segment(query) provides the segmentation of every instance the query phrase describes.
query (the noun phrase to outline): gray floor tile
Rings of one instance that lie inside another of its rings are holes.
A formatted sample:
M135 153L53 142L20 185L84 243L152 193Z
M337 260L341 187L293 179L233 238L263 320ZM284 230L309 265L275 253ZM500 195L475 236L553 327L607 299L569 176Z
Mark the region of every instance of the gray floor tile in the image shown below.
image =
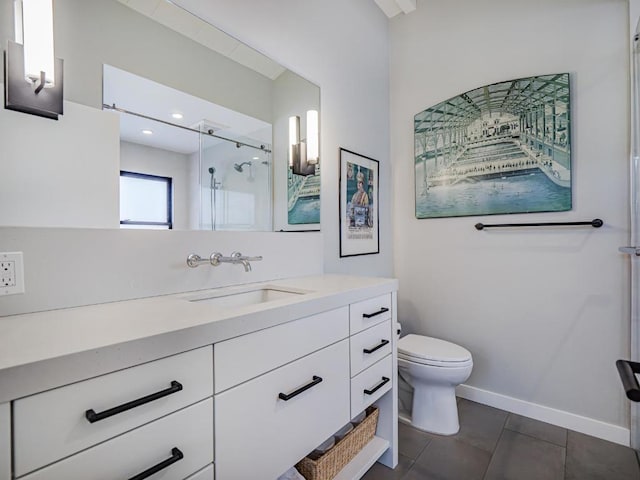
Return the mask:
M413 428L406 424L399 422L398 429L398 451L400 455L403 455L413 460L417 458L431 440L434 437L432 435Z
M565 448L525 435L509 430L504 430L489 465L485 480L563 480L565 467Z
M511 413L508 417L505 428L555 444L562 447L566 447L567 437L567 430L563 428Z
M432 440L403 479L404 480L482 480L490 460L491 454L481 449L457 440L452 437L440 437Z
M629 448L569 430L567 444L566 480L640 480L640 470L634 450Z
M453 437L458 440L492 453L494 450L504 426L508 413L504 411L469 401L470 400L461 399L458 405L460 426L460 431Z
M364 480L398 480L402 479L412 466L414 462L413 460L402 455L399 455L398 464L395 469L391 469L379 463L375 463L362 478Z

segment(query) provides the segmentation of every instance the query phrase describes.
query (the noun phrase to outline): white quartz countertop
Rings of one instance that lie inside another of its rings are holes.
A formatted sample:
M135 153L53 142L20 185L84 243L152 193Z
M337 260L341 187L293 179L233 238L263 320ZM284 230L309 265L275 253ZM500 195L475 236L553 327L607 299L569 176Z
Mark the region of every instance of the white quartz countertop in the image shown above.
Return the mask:
M0 317L0 403L45 389L214 343L386 293L397 290L398 283L396 279L335 275L322 275L271 281L117 302L4 317ZM264 288L279 289L304 293L261 303L236 307L221 307L206 301L188 301L197 298L231 294Z

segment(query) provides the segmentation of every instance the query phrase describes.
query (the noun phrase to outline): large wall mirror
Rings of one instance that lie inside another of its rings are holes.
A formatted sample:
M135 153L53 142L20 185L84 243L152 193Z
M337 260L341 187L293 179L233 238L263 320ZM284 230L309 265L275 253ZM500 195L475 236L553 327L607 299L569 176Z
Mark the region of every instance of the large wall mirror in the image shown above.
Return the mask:
M307 139L307 112L319 112L320 88L167 0L54 0L54 32L56 55L64 60L65 114L56 122L5 110L0 114L3 149L11 159L0 168L3 177L22 186L22 195L0 198L0 225L194 229L207 230L319 230L320 217L320 161L312 162L304 172L294 173L289 163L295 155L305 154L312 137ZM13 0L0 0L0 41L14 40ZM40 136L41 142L28 142Z

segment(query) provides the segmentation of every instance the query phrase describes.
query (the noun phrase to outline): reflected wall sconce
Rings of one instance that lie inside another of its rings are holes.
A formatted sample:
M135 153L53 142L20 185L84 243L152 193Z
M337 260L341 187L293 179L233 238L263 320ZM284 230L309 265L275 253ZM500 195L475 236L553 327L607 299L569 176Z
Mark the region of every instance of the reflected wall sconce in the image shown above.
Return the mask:
M293 116L289 118L289 165L293 173L299 175L306 176L315 174L317 165L319 162L319 145L318 122L318 114L317 110L308 110L306 118L306 139L300 139L300 116Z
M57 120L59 115L63 115L63 61L54 57L53 16L53 0L14 0L15 42L9 40L5 58L5 108Z

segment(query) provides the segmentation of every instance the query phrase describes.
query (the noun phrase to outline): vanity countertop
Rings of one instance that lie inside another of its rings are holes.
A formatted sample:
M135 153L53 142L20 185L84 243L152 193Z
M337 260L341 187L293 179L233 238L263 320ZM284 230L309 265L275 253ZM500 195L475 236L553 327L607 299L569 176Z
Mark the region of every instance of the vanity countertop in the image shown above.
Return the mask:
M0 317L0 403L58 385L87 378L242 335L396 290L399 284L396 279L337 275L308 276L131 300L4 317ZM306 291L304 295L292 295L262 303L220 309L207 301L188 301L196 297L221 294L229 295L262 288Z

